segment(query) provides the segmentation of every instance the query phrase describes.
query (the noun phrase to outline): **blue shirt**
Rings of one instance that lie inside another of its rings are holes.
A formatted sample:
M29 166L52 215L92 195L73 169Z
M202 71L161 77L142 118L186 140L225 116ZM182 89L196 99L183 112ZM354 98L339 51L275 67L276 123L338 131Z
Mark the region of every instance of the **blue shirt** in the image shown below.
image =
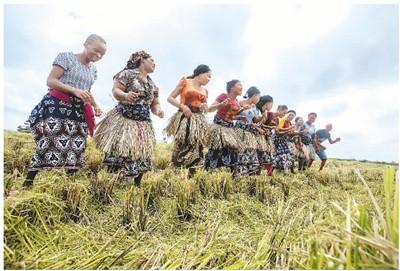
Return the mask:
M310 139L311 139L316 130L315 125L313 124L309 125L306 121L301 128L300 131L305 130L303 129L307 129L307 132L306 136Z
M319 142L321 143L328 139L331 139L331 134L324 129L321 129L317 131L316 134L317 137Z
M253 107L251 108L243 111L239 114L245 116L247 119L247 124L249 124L253 123L253 118L259 116L261 112L255 107ZM243 123L245 123L241 120L238 120L238 122Z

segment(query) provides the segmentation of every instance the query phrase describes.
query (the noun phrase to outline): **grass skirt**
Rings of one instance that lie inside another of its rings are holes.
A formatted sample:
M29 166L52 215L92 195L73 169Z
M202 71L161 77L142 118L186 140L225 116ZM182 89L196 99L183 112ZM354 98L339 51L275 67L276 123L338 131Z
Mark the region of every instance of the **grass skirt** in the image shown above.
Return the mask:
M237 166L238 153L239 153L245 150L245 145L240 141L232 122L228 122L215 115L214 122L210 127L210 131L209 150L206 156L205 161L205 167L207 170L222 167L227 167L233 170Z
M123 117L115 108L114 110L109 111L103 120L98 125L95 134L94 139L96 146L104 152L112 156L122 157L133 160L152 158L154 152L155 140L154 130L150 121L137 121Z
M183 166L188 167L198 166L202 165L204 159L203 150L208 143L210 126L202 113L195 113L188 119L182 112L178 111L171 118L168 125L165 129L166 134L169 136L173 136L174 140L173 145L174 143L172 158L173 165L177 167Z

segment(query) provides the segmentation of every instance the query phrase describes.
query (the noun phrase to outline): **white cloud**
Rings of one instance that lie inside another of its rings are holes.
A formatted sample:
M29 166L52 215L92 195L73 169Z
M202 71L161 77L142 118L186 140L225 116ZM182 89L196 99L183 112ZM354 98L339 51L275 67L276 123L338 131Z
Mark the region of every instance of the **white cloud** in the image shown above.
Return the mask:
M140 39L148 26L154 23L166 20L171 15L172 9L171 5L148 3L144 2L139 5L133 2L120 3L114 3L110 2L99 5L88 2L82 2L77 5L72 5L68 4L53 6L46 6L49 10L48 15L41 20L39 31L47 40L59 46L71 47L76 46L80 48L88 34L95 33L103 36L106 40L111 37L119 39L124 38L136 40Z
M398 151L398 125L395 119L387 119L390 117L399 113L398 104L399 93L397 85L388 85L361 89L352 87L338 89L329 93L335 93L326 97L304 101L294 106L298 114L305 118L310 111L321 112L330 107L332 108L340 106L343 110L339 111L334 114L319 114L316 123L317 129L322 129L328 123L333 123L333 129L331 133L333 138L341 137L342 141L334 146L329 147L329 151L334 157L367 159L378 160L397 160Z
M324 34L329 33L336 26L344 20L348 14L351 6L332 2L316 3L305 5L289 3L277 3L273 4L266 2L265 4L257 5L251 7L250 19L245 29L243 36L243 41L248 49L247 50L246 60L242 72L243 77L251 81L266 80L271 80L275 79L278 61L284 52L297 47L304 47L312 44L322 38Z
M392 101L398 101L398 85L390 85L388 86L380 86L367 89L349 88L339 89L332 92L333 94L326 97L304 101L294 106L297 111L304 116L310 111L323 112L326 108L340 105L344 110L335 114L324 115L320 114L317 119L319 128L324 128L326 123L332 123L334 127L333 134L359 134L358 140L368 145L381 144L386 142L387 138L397 133L397 125L393 122L393 126L380 127L379 123L389 113L398 112L398 104Z
M38 71L30 70L26 70L22 71L18 69L5 68L5 80L4 84L5 90L5 107L12 108L21 111L25 111L27 112L32 109L46 92L46 77Z

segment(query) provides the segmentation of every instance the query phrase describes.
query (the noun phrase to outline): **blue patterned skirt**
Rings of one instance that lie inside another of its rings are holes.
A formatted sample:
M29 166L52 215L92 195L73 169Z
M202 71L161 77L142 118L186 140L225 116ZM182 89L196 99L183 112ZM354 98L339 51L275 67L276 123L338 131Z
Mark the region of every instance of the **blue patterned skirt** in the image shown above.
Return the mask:
M289 140L287 135L275 135L275 141L274 139L275 147L275 168L283 170L287 170L293 167L294 165L294 157L289 147L288 142Z
M209 170L221 167L226 167L234 170L237 164L238 160L238 152L237 145L239 144L234 132L234 123L226 121L216 115L213 122L215 124L211 126L210 139L210 147L208 152L205 157L205 169Z
M252 175L260 173L261 169L261 165L259 159L257 150L258 146L257 147L258 139L258 133L256 129L251 124L247 124L238 122L234 126L239 129L237 131L240 136L240 139L244 142L246 146L245 150L238 153L237 172L241 175Z
M33 171L44 169L58 168L77 169L83 166L84 162L84 152L86 148L86 138L88 134L88 130L83 111L83 103L76 97L70 95L71 103L64 102L46 93L41 102L32 110L29 120L31 131L36 144L36 148L30 163L28 170Z

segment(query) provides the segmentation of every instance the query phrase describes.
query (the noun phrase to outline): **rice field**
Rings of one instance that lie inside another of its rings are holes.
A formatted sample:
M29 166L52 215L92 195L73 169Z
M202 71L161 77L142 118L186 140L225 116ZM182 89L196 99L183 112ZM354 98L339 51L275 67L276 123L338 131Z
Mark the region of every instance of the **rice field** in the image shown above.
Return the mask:
M118 174L107 173L101 164L102 155L89 140L85 167L70 179L63 171L53 171L41 172L37 177L32 191L22 191L22 183L34 146L30 134L5 131L4 167L4 269L398 269L398 218L399 180L394 177L399 166L352 161L329 160L323 173L317 171L318 163L314 163L313 168L303 173L289 174L274 173L273 178L265 175L232 180L229 172L223 170L212 172L198 171L192 179L187 179L187 171L170 167L171 145L158 143L154 160L154 171L145 175L140 188L118 178Z

